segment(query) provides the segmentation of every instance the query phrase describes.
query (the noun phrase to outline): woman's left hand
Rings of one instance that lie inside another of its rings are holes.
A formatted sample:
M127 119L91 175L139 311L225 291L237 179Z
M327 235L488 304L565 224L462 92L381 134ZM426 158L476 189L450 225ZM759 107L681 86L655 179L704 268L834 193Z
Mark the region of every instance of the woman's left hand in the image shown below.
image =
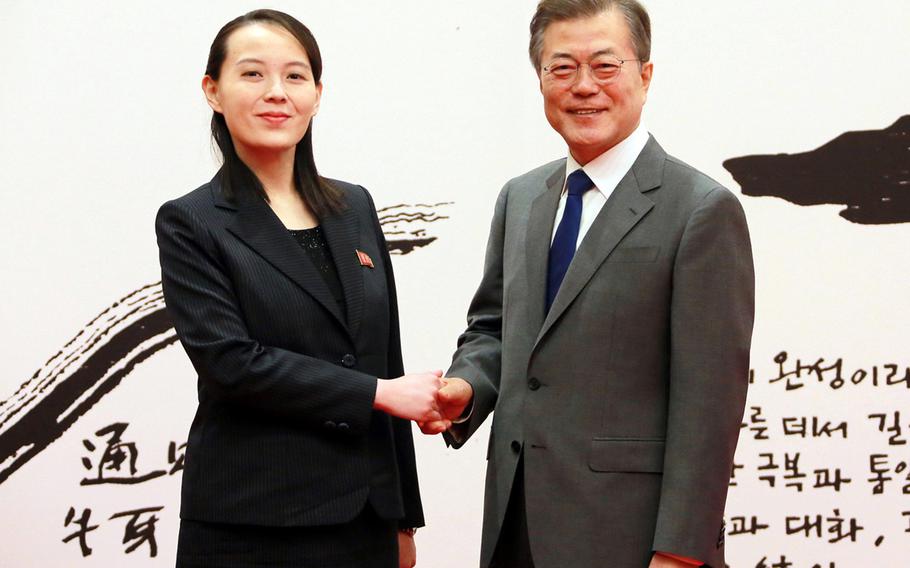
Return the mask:
M416 546L412 535L398 530L399 558L399 568L413 568L416 564Z

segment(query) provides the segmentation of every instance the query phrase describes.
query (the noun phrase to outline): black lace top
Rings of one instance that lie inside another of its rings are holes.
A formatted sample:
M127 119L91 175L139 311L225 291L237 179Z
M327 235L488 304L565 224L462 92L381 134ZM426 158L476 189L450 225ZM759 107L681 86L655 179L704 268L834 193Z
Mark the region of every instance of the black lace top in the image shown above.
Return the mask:
M343 290L333 258L320 225L309 229L289 230L290 233L306 252L324 279L332 295L344 313L345 307L345 300Z

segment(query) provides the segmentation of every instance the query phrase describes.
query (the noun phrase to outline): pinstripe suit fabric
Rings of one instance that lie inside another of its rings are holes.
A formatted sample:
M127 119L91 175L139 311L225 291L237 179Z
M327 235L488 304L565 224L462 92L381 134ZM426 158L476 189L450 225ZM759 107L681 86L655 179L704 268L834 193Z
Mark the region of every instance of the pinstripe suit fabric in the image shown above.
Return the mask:
M204 522L285 527L330 525L352 521L369 503L378 516L408 527L423 525L410 424L372 409L376 377L387 378L403 374L394 279L390 259L371 197L362 187L332 180L344 193L348 208L320 220L344 290L346 310L341 310L315 266L263 200L249 195L230 202L222 196L217 178L160 208L156 222L165 300L180 339L197 372L199 405L189 432L181 502L181 518ZM365 251L374 261L375 268L363 267L354 251Z

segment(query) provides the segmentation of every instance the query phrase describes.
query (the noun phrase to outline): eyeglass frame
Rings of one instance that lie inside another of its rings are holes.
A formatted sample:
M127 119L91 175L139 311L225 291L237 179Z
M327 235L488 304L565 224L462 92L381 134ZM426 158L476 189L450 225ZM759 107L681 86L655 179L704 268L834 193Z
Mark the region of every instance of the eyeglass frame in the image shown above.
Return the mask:
M569 81L569 77L561 78L555 77L551 69L555 62L552 62L547 66L540 68L549 76L551 76L554 82L564 82L569 85L575 84L578 80L582 66L587 66L590 71L592 80L599 85L606 85L611 84L617 80L621 74L625 62L632 61L637 61L640 65L644 62L639 58L633 58L623 59L610 55L605 55L601 54L593 58L597 59L601 57L610 58L619 62L619 70L614 77L604 80L598 79L591 66L590 61L586 62L579 62L571 58L563 58L573 62L576 66L574 75Z

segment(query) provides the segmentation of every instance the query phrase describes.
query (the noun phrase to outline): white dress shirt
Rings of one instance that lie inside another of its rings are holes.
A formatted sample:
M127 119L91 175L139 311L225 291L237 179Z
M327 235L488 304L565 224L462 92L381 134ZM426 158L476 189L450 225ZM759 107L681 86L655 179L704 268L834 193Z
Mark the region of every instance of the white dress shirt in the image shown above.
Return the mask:
M582 168L569 152L566 164L566 181L570 174L579 169L583 169L595 185L595 188L584 193L582 199L582 212L578 238L576 242L576 251L608 198L621 180L629 171L648 141L649 136L646 128L641 124L624 140L591 161ZM556 212L551 239L551 246L564 211L568 193L565 182Z

